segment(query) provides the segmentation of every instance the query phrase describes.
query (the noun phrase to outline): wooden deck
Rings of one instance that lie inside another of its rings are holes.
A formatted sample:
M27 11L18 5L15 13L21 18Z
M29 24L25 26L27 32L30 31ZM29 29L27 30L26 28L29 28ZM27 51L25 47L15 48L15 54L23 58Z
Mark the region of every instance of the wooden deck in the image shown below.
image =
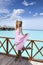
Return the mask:
M0 54L0 65L43 65L43 63L32 61L26 60L28 59L21 58L21 61L19 58L16 62L15 60L15 56L13 57L5 55ZM19 62L19 60L20 60L20 61Z

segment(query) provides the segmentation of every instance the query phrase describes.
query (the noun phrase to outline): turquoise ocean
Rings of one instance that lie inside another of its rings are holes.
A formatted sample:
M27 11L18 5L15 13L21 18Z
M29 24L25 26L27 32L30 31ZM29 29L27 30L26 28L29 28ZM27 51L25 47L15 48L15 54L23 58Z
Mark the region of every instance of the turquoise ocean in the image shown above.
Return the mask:
M43 30L28 30L27 29L23 30L23 32L24 34L29 33L29 35L28 39L31 40L43 40ZM7 31L3 31L5 30L1 31L0 29L0 36L4 37L8 37L15 38L15 30ZM40 51L35 57L35 58L40 59L42 59L43 61L43 56L41 56ZM36 42L36 43L39 48L39 49L43 46L43 42ZM36 52L37 51L39 50L35 47L35 46L34 44L33 50L34 48L33 52L33 56ZM24 51L22 55L23 56L28 57L28 56L25 51ZM2 47L1 49L0 47L0 52L5 52ZM9 53L12 54L14 55L14 51L13 50ZM4 39L0 38L0 41L2 41L2 43ZM28 43L28 41L27 41L24 46L26 46ZM11 46L9 43L9 49L10 51ZM14 38L11 42L14 44ZM43 54L43 49L41 49L41 53ZM27 49L27 51L30 53L28 54L32 54L30 52L31 50L28 51ZM5 47L5 42L4 45ZM34 52L35 52L35 53L34 54Z

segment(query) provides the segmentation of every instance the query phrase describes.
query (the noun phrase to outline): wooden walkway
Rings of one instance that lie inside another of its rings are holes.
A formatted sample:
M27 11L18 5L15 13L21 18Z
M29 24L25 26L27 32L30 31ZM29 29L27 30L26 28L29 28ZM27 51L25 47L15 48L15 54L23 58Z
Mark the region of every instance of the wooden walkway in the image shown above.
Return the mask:
M8 56L6 55L1 55L0 53L0 65L43 65L43 63L32 61L26 60L28 59L21 58L21 61L19 58L16 62L15 60L15 57ZM19 60L20 60L20 61L19 62Z

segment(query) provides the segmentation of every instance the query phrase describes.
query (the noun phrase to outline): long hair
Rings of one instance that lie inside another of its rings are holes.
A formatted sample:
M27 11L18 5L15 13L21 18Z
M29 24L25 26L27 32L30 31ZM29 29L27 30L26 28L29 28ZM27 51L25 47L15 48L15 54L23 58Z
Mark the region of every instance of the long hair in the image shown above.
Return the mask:
M20 22L19 27L22 27L22 21L18 21L17 19L16 24L16 30L18 27L18 22Z

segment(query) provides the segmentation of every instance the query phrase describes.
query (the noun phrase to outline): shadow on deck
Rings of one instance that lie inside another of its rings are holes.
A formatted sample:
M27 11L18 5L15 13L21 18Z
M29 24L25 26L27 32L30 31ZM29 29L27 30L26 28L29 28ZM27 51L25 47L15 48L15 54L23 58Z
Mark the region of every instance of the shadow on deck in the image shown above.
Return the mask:
M23 58L19 59L16 61L15 62L15 57L16 56L12 57L5 55L1 55L0 53L0 65L32 65L29 61L29 60Z
M43 65L43 63L33 61L29 61L29 60L23 58L19 59L16 61L15 60L15 56L13 57L5 55L0 54L0 65Z

